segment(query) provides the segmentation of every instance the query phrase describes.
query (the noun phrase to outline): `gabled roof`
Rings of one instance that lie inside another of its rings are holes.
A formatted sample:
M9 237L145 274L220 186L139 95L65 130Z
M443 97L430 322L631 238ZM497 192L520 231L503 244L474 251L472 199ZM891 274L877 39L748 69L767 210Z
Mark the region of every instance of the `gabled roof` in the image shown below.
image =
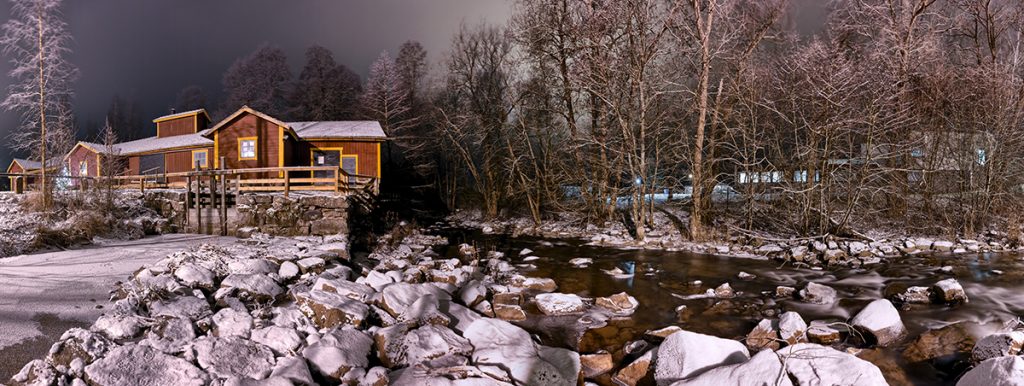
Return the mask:
M82 146L97 154L114 155L124 156L158 151L185 148L205 147L214 145L212 140L206 138L197 133L195 134L190 134L167 137L150 137L128 142L120 143L113 145L108 148L106 145L80 141L75 147Z
M215 132L219 130L238 117L245 113L252 114L285 128L293 137L297 137L294 132L288 124L273 117L253 109L246 105L242 107L234 113L225 118L210 128L199 133L201 135L207 138Z
M291 122L287 123L295 130L299 138L308 139L344 138L359 139L372 139L381 140L386 139L386 135L378 121L307 121L305 122Z
M27 172L38 170L42 168L42 163L38 161L31 160L19 158L14 158L11 163L7 169L8 172L10 172L11 168L16 164L20 165L23 170ZM50 168L60 164L61 160L58 158L50 158L47 162Z
M210 117L205 109L197 109L195 110L187 111L179 113L175 113L155 118L152 122L156 123L186 117L195 115L200 114L204 115L208 121L211 121Z

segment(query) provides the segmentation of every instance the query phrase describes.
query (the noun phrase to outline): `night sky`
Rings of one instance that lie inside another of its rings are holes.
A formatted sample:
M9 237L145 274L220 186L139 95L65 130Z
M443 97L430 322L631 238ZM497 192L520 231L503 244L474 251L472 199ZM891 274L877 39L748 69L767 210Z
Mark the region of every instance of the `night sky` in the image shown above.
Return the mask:
M336 60L364 77L371 62L385 49L396 55L399 45L409 39L419 40L429 52L432 65L436 67L444 57L452 37L462 24L507 23L513 4L508 0L176 0L65 0L65 18L74 37L72 61L80 70L80 78L75 84L74 106L77 123L102 122L114 94L135 101L146 123L141 129L148 135L156 131L151 119L168 113L180 89L192 84L200 85L207 94L208 109L214 109L221 98L221 75L236 58L246 55L264 43L281 47L289 57L293 77L297 77L304 60L304 52L310 45L319 44L333 51ZM794 13L802 25L817 25L825 13L820 11L822 0L795 0ZM17 128L18 118L15 113L0 110L0 143L7 143L10 131ZM4 58L0 65L0 92L6 92L8 84L9 58ZM0 163L6 169L11 157L6 146L0 146ZM3 1L0 5L0 21L8 20L10 4Z

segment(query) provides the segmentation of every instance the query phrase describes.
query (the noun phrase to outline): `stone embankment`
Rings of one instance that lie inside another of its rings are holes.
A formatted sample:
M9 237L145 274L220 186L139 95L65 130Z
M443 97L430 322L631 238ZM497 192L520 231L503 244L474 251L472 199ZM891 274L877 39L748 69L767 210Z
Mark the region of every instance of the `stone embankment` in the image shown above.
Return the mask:
M227 229L229 234L244 236L256 232L279 236L323 236L348 233L348 216L350 204L348 196L322 193L295 193L287 197L279 193L248 193L234 197L235 203L228 208ZM145 201L147 206L154 209L169 221L175 232L194 232L197 222L195 209L185 212L185 192L174 190L152 190L145 193ZM206 209L203 214L207 232L215 228L213 224L219 221L219 214L212 209Z

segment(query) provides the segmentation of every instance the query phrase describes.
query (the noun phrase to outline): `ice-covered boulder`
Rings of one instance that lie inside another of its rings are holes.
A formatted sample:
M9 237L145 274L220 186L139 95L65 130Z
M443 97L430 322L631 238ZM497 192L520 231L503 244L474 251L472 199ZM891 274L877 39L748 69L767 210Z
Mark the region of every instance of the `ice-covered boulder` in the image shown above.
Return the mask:
M785 347L775 352L783 362L791 380L801 385L836 385L863 386L886 385L886 381L878 367L855 356L828 347L807 343L803 343Z
M262 379L268 376L272 370L275 363L275 356L270 348L250 340L236 337L223 338L206 336L198 339L194 342L193 347L197 363L205 370L218 378L245 377L256 379Z
M215 285L215 276L213 272L206 268L197 264L185 264L174 270L174 276L183 284L192 288L199 288L207 290L213 290Z
M715 367L745 362L749 357L749 352L743 344L737 341L682 330L667 337L658 349L657 354L657 363L655 367L655 380L659 386L669 385L677 381L694 376Z
M347 326L333 329L325 334L321 339L302 350L302 356L313 366L311 367L325 377L338 382L351 370L355 368L366 368L369 363L368 358L373 343L371 338L364 333L351 327Z
M282 288L267 275L259 274L231 274L224 279L221 283L221 289L234 289L244 299L261 302L268 302L272 301L283 292Z
M539 310L546 315L555 316L578 314L583 313L587 308L580 297L574 294L554 293L539 294L535 297L535 301Z
M90 385L103 386L128 385L206 385L209 378L207 374L186 360L165 354L151 347L133 344L115 348L104 357L85 367L85 379Z
M253 317L246 312L237 311L231 308L223 308L213 315L212 319L214 324L213 335L221 337L237 336L244 338L248 338L253 326Z
M576 385L581 368L579 354L569 350L536 345L525 330L507 322L495 319L483 318L472 323L463 335L469 340L475 348L472 357L475 364L499 366L508 370L510 376L518 383L527 384L563 385L567 386Z
M809 282L805 288L799 291L799 296L802 301L814 304L828 305L835 302L837 294L836 290L830 287L812 282Z
M439 358L448 355L456 355L467 356L472 353L473 347L468 340L460 336L447 327L435 325L427 325L414 329L410 324L398 324L393 326L379 329L374 333L374 340L378 355L384 365L390 367L411 366L425 361Z
M855 316L850 322L851 325L863 334L867 335L872 339L874 343L881 347L887 346L903 338L906 333L906 329L900 317L899 313L889 300L883 299L879 299L870 303Z
M985 360L963 375L957 383L956 386L1024 386L1024 357L1015 356L1004 356L992 358Z
M397 283L392 285L387 286L381 293L380 307L392 315L396 317L404 312L407 307L425 295L434 295L439 301L451 301L451 295L437 286L429 283L414 284L408 283Z
M777 354L770 350L764 350L753 356L750 360L741 363L717 367L695 376L672 384L674 386L709 386L732 385L767 385L786 386L792 384L782 367L782 362Z
M150 346L168 354L177 354L183 352L186 348L196 337L195 329L192 322L183 318L161 318L148 330L146 338L139 343Z
M360 326L368 315L369 307L364 303L336 293L314 290L308 292L298 293L294 295L296 303L301 311L319 328L330 328L345 325Z
M933 285L932 290L935 294L937 300L949 304L956 304L965 303L969 301L967 296L961 284L954 278L950 278L939 281Z
M182 296L167 300L160 300L149 303L150 316L155 317L163 316L168 317L179 317L194 321L210 316L212 312L209 304L205 299L193 296Z
M269 326L251 331L251 339L255 342L260 343L270 348L278 355L286 355L294 352L302 345L303 341L302 337L294 329L278 326Z
M980 339L975 345L971 353L972 361L976 363L1000 356L1007 356L1020 354L1024 345L1024 331L1012 331L992 334Z

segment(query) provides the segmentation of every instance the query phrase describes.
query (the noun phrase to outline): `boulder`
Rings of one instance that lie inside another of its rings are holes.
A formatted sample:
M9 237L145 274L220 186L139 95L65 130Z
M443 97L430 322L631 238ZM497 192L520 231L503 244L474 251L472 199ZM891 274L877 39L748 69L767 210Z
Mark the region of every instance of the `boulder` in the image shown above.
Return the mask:
M865 386L884 385L888 384L881 371L874 365L853 355L842 352L828 347L807 343L803 343L785 347L776 352L788 372L790 380L797 384L804 385L861 385Z
M366 368L369 363L368 359L373 343L372 339L364 333L351 327L346 326L335 328L324 334L321 339L302 350L302 355L316 371L325 377L334 381L339 381L351 370L355 368Z
M233 289L244 299L259 302L272 302L275 298L284 292L281 287L269 277L263 274L231 274L224 279L221 283L221 289Z
M208 383L208 378L207 374L186 360L165 354L151 347L133 344L115 348L102 358L85 367L84 379L91 385L100 386L131 385L204 385Z
M807 284L807 286L799 291L799 297L804 302L815 304L826 305L833 304L836 299L837 293L833 288L812 282Z
M758 276L742 271L737 274L737 278L741 279L742 280L752 280L756 278Z
M247 274L266 275L277 272L279 268L276 264L271 261L266 259L259 258L257 259L238 259L230 261L227 266L228 270L230 274Z
M746 337L746 345L750 350L757 351L766 349L773 350L777 350L780 346L779 342L780 338L775 323L768 319L762 319Z
M326 262L323 258L317 257L307 257L296 262L302 273L318 273L323 271L326 267Z
M306 361L300 357L289 356L279 358L271 373L271 378L282 378L287 380L294 385L312 385L316 384L310 372Z
M578 314L583 313L587 308L580 297L574 294L554 293L539 294L535 297L535 301L539 310L546 315L555 316Z
M945 252L946 251L950 251L954 245L951 241L934 241L931 245L931 249L935 251Z
M790 298L796 293L796 289L792 287L784 286L776 286L775 297L780 298Z
M458 295L460 300L468 307L472 307L483 301L485 301L487 297L487 288L483 283L478 280L474 280L469 282L461 288Z
M272 349L277 355L286 355L294 353L304 342L301 336L294 329L278 326L270 326L251 331L251 340L264 345Z
M1022 347L1024 344L1024 332L1020 331L1007 332L991 334L979 340L975 345L972 351L971 358L974 363L982 362L988 359L1003 356L1017 355L1021 353Z
M12 377L9 383L12 386L48 386L57 384L58 378L61 374L44 360L38 359L29 362L16 374Z
M569 264L573 265L575 267L581 268L586 267L592 264L593 263L593 259L589 258L574 258L569 260Z
M776 352L766 350L758 353L746 362L713 368L697 376L674 383L673 386L708 386L731 385L769 385L782 386L793 385L782 366L782 362Z
M294 262L288 261L284 261L280 266L278 272L278 276L283 279L288 280L298 277L300 273L300 268Z
M205 370L218 378L245 377L256 379L262 379L268 376L272 370L275 363L275 356L270 348L250 340L236 337L223 338L206 336L198 339L192 344L197 363Z
M520 306L516 305L498 304L494 304L492 309L496 317L503 320L512 321L520 321L526 319L526 315L524 310Z
M161 318L148 330L146 338L139 343L150 346L168 354L177 354L183 352L190 343L197 337L192 322L183 318Z
M245 312L237 311L231 308L223 308L214 315L212 319L214 324L213 335L221 337L236 336L248 338L253 326L253 320L252 316Z
M451 323L451 319L439 309L440 306L439 301L434 295L428 294L417 300L407 307L403 313L398 316L397 322L402 323L411 323L415 325L424 325L433 324L447 326Z
M493 365L508 369L509 374L517 383L532 385L536 384L576 386L581 367L579 354L565 349L540 346L534 343L526 331L507 322L494 319L482 318L472 323L464 333L475 349L472 355L473 362L479 365Z
M590 354L580 354L580 361L584 377L589 378L593 378L608 373L614 368L615 364L614 358L612 356L609 352L602 350L596 353Z
M174 272L174 276L183 284L192 288L199 288L207 290L213 290L215 285L215 276L213 272L208 269L197 264L185 264L177 268Z
M1020 386L1024 385L1024 358L1017 356L1003 356L988 359L982 362L963 375L957 383L956 386Z
M387 286L381 293L380 307L392 315L396 317L403 313L407 307L425 295L433 295L440 301L451 301L451 295L437 286L432 284L424 283L419 284L401 283L397 283L392 285Z
M637 300L633 297L624 292L622 292L606 297L600 297L596 298L595 303L598 307L602 307L611 311L617 315L629 315L635 312L639 304Z
M210 316L212 312L209 304L205 299L193 296L183 296L168 300L160 300L151 302L149 306L151 317L179 317L194 321Z
M897 302L913 304L926 304L931 302L931 294L928 287L916 286L911 286L902 293L895 296Z
M968 298L963 288L957 280L953 278L949 278L939 281L933 285L932 289L935 294L937 302L938 301L949 304L958 304L968 302Z
M896 342L902 338L906 333L906 329L900 317L899 313L889 300L883 299L879 299L870 303L855 316L849 323L861 333L869 337L877 346L884 347Z
M92 362L117 345L100 334L79 328L73 328L64 332L58 341L52 345L47 356L47 362L58 369L79 368Z
M401 281L401 273L397 271L389 271L388 273L384 273L374 270L368 273L363 279L363 283L370 286L372 288L377 291L381 291L387 286ZM395 274L391 274L391 272L395 272Z
M620 369L613 375L612 380L616 385L635 386L643 379L649 375L655 364L655 358L658 352L656 348L647 351L625 366Z
M458 335L447 327L435 325L426 325L419 328L411 329L409 324L399 324L389 327L381 328L374 333L374 340L377 353L383 364L388 367L399 367L412 366L427 361L450 355L469 356L473 351L473 347L468 340Z
M944 359L969 354L974 346L974 340L962 322L933 330L924 332L908 345L902 354L903 358L911 363Z
M369 307L362 302L334 293L316 290L295 294L296 303L300 310L319 328L331 328L344 325L360 326L368 315Z
M732 298L736 296L734 291L730 284L726 282L715 288L713 292L715 297L720 298Z
M127 314L111 313L100 316L92 326L90 330L100 332L110 339L117 341L129 339L134 337L140 333L143 327L143 321L141 317L133 314Z
M808 341L805 334L808 327L806 323L798 313L790 311L782 314L779 319L778 328L780 338L786 341L790 345L791 345Z
M841 337L841 332L837 329L830 326L829 323L821 321L812 321L807 329L806 335L807 335L809 341L813 343L823 344L825 345L834 343L839 341Z
M367 285L349 281L341 278L326 278L320 277L314 282L313 289L328 292L334 293L362 302L367 302L376 292L373 288Z
M748 351L744 345L734 340L715 337L683 330L675 333L666 338L657 351L657 365L655 369L655 380L659 386L669 385L676 381L695 376L714 367L739 363L746 361L749 357Z

